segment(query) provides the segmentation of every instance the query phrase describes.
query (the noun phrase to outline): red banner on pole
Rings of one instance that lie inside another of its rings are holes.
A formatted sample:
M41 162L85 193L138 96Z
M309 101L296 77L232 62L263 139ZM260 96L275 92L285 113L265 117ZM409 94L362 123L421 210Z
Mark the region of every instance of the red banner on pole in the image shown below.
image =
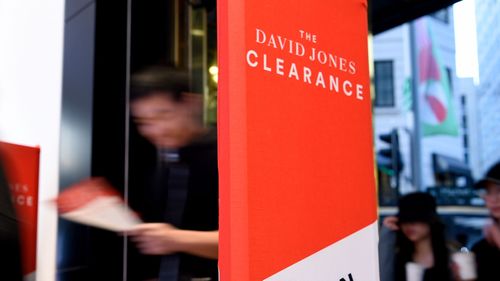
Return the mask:
M40 148L36 147L30 147L2 142L0 142L0 149L4 168L6 172L13 201L19 223L23 265L23 275L26 277L33 274L36 270L36 249L37 227L38 193Z
M220 262L221 280L362 280L378 280L376 208L367 41L367 3L363 0L314 0L310 1L218 0L219 71L219 121L220 217Z

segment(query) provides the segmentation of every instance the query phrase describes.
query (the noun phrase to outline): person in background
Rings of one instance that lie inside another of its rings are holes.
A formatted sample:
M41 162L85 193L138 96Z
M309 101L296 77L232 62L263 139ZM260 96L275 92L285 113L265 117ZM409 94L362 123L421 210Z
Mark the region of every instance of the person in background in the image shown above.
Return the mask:
M488 170L484 178L477 182L475 185L479 192L481 197L485 200L485 204L489 211L491 216L491 222L484 227L484 238L475 244L472 249L476 256L478 278L477 281L500 280L500 162L498 162Z
M5 175L0 162L0 280L19 281L23 280L21 264L21 260L18 223L13 206L9 189Z
M202 125L202 100L201 95L189 93L189 78L188 73L175 68L154 66L133 75L131 87L131 113L140 134L152 143L158 150L157 180L153 187L144 187L149 190L145 199L146 210L139 210L143 215L143 220L148 221L129 233L142 254L161 257L159 267L149 279L165 281L190 280L217 281L218 233L218 179L216 134Z
M398 201L398 212L397 216L389 216L384 219L380 237L379 251L381 280L386 281L390 280L401 281L407 280L407 276L406 267L408 263L413 263L423 269L423 280L428 281L443 281L452 280L452 269L445 237L445 232L444 225L440 220L436 210L436 203L433 197L426 193L417 192L405 195Z

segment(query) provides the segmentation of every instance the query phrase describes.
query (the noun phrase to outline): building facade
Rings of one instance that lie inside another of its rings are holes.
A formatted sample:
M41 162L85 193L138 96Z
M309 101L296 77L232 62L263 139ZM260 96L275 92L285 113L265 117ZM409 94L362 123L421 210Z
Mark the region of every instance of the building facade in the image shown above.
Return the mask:
M430 32L434 49L443 67L443 74L448 78L452 95L450 106L454 107L454 113L458 126L458 135L441 135L421 136L419 147L415 143L415 117L412 101L412 53L411 24L405 24L375 36L373 42L374 64L374 82L375 88L374 107L375 147L378 152L388 145L379 139L381 135L389 133L393 129L397 130L403 167L399 178L401 194L416 190L424 190L430 187L441 186L463 186L470 185L471 181L463 177L470 172L470 146L464 136L469 137L469 128L474 127L466 117L471 111L466 109L470 107L469 99L462 97L474 91L474 87L463 86L468 84L459 80L456 76L455 65L455 46L454 29L452 8L450 7L423 18ZM420 186L414 186L412 161L415 152L420 154ZM380 191L384 193L383 175L379 174ZM442 171L441 163L450 171Z
M476 5L477 32L478 48L478 56L480 84L477 90L478 100L478 119L480 130L480 139L481 153L480 162L481 172L484 173L491 165L500 160L500 121L500 79L498 79L498 73L500 73L500 52L497 50L500 45L500 31L498 27L500 23L500 2L488 0L489 1L475 1Z

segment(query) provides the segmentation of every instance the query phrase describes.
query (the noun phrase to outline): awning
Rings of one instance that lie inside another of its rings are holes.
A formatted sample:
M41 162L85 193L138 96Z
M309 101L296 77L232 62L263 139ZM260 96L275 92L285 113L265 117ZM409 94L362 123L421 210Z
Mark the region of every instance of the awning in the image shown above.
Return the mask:
M433 169L436 174L442 174L447 173L456 175L461 176L471 177L472 175L471 171L468 165L464 163L458 159L452 157L439 154L433 152L432 157Z
M423 16L437 11L447 7L461 0L370 0L371 8L371 27L374 35Z

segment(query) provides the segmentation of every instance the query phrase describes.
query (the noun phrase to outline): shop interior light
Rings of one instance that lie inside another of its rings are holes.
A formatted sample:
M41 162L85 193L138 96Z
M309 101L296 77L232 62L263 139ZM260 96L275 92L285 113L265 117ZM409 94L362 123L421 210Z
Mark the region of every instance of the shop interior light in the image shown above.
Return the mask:
M210 66L208 70L211 76L212 80L216 83L218 83L218 67L215 65L211 65L213 66Z
M206 35L204 34L206 34L204 30L200 29L192 29L191 32L192 35L195 36L202 37Z
M212 66L208 68L210 69L208 70L211 75L217 75L218 73L218 67L215 65Z

